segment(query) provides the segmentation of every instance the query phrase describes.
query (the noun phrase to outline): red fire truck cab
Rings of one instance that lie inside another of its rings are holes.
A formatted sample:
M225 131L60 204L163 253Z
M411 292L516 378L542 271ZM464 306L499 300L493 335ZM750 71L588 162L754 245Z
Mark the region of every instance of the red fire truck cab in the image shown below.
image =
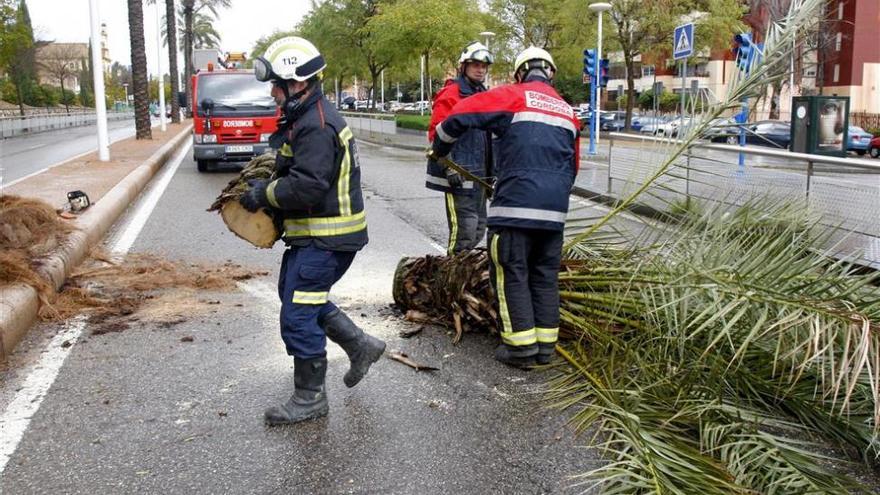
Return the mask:
M221 161L247 161L269 150L268 138L277 128L276 123L280 113L270 93L272 83L256 81L253 71L232 69L213 70L213 64L208 64L207 70L201 70L192 77L193 139L193 155L200 172L207 171L211 164Z

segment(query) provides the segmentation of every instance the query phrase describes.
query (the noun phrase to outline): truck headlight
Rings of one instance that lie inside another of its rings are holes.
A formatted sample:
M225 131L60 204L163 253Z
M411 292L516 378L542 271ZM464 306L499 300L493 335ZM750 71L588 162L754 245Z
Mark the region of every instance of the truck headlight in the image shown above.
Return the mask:
M264 133L260 135L260 142L268 142L270 137L273 134L269 133Z
M206 144L216 143L217 141L217 135L211 134L207 134L203 135L203 143Z
M202 144L203 140L202 139L202 135L200 134L193 134L194 144Z

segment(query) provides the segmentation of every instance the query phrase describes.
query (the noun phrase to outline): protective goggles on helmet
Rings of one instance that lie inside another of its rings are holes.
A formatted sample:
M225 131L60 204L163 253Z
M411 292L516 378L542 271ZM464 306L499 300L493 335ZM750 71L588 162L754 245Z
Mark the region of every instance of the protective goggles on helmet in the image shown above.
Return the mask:
M482 62L488 64L494 64L494 57L488 50L482 49L474 52L468 55L464 62L464 63L473 62Z
M257 57L254 61L254 73L257 80L261 82L266 82L275 79L281 79L273 70L270 62L262 57Z

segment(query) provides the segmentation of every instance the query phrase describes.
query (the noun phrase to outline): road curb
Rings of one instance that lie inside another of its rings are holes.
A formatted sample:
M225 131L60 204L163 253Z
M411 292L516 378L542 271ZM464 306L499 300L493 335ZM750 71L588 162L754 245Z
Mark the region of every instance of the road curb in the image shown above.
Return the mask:
M57 292L71 271L84 260L93 246L97 244L149 182L155 174L189 137L192 127L190 123L177 135L151 155L146 161L132 171L82 215L76 220L78 229L72 233L63 247L44 261L40 272L52 285ZM23 284L14 284L0 289L0 362L4 362L8 355L21 340L36 320L40 304L37 292L33 287Z

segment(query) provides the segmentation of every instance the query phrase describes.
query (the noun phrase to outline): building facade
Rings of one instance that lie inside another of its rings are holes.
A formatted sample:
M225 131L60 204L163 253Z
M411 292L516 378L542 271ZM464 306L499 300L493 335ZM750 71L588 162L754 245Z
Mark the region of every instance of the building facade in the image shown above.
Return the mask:
M789 120L791 97L803 95L828 95L849 96L851 112L880 113L880 0L828 0L822 20L818 23L816 32L809 34L791 57L791 68L793 75L784 81L777 96L768 91L768 97L758 102L752 118L756 120L765 119L771 115L771 107L778 105L776 113L781 120ZM704 52L690 58L683 86L679 65L672 62L668 54L651 59L642 56L636 59L635 90L639 94L652 88L656 82L662 84L663 90L678 94L684 89L690 91L695 88L711 103L725 98L732 74L736 69L731 48ZM626 72L621 54L610 53L612 68L603 108L614 109L616 98L626 90ZM751 27L756 41L761 41L762 33L770 23L768 11L760 9L745 16L744 22Z

